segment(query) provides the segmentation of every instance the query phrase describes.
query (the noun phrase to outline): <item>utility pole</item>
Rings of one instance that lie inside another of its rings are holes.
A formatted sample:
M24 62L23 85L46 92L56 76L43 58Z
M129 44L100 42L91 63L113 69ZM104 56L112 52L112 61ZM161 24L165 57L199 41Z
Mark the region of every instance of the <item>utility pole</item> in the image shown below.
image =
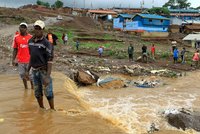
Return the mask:
M91 9L93 9L93 5L91 1Z
M85 0L84 1L84 10L85 8Z
M75 0L74 0L73 5L73 10L75 7Z
M154 6L154 0L152 0L152 9Z

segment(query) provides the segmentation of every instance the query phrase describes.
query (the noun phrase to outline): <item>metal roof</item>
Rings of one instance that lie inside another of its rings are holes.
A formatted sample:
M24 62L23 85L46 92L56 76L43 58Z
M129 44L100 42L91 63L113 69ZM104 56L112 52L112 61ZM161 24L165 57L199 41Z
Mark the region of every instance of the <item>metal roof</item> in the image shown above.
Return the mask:
M138 15L142 17L143 18L156 19L162 20L160 19L165 20L170 20L170 19L159 15L153 14L136 14L133 18L137 16Z
M170 13L171 16L193 16L197 17L200 16L200 13Z
M133 18L134 15L128 14L120 14L117 16L122 16L124 18L131 18L129 19Z
M170 9L168 10L172 13L199 13L200 11L195 9Z
M184 40L190 40L188 41L195 40L200 40L200 34L191 34L187 35L187 36L182 39Z
M117 14L117 13L111 10L88 10L89 13L104 14Z

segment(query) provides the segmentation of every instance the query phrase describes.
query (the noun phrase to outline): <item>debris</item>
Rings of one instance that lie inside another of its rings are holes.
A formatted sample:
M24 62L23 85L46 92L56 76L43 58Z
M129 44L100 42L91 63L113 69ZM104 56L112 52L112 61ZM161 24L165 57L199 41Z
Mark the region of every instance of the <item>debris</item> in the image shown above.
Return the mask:
M125 87L125 82L122 80L118 78L107 77L109 78L102 79L98 79L97 83L97 87L98 86L108 89L117 89Z

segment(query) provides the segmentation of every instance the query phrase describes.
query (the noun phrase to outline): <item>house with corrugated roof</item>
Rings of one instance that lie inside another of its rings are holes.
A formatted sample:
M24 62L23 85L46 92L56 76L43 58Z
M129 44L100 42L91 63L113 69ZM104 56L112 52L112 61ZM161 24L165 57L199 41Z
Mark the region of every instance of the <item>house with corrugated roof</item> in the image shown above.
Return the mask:
M191 20L200 20L200 11L196 9L169 9L171 18L176 17L177 17L184 21Z
M132 22L128 22L126 23L126 27L125 29L129 31L139 31L156 32L167 32L168 30L168 28L170 24L170 19L159 15L151 14L137 14L132 18Z
M132 15L124 14L120 14L118 17L118 18L113 19L113 28L116 29L127 31L131 31L142 32L146 31L149 32L167 32L170 24L170 19L159 15L151 14L140 14ZM130 19L130 21L125 21L123 20L127 20ZM129 18L132 16L133 16L132 19Z
M123 30L124 28L125 26L126 28L126 22L132 22L132 19L134 15L128 14L119 14L116 19L115 17L113 20L113 28L117 30Z
M195 43L198 42L200 42L200 34L191 34L187 35L187 36L183 38L183 40L188 42L189 43L190 42L193 48L194 46L195 48Z
M194 24L190 25L185 25L184 29L184 33L188 34L196 32L200 32L200 24Z

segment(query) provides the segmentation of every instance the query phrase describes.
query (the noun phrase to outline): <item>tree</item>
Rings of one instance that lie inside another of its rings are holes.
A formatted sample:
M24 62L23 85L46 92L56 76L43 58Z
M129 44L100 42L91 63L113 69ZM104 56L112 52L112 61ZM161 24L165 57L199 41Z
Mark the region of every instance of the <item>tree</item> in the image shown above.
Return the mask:
M196 8L196 9L200 9L200 6Z
M151 14L156 14L160 15L169 16L170 14L170 10L169 12L168 8L164 7L156 7L146 10Z
M36 4L37 2L37 5L41 5L46 7L50 7L50 4L48 2L44 2L39 0L37 0Z
M163 5L163 7L170 7L172 9L186 9L190 7L191 3L189 2L187 1L189 0L169 0L168 2Z
M64 6L62 5L64 5L62 1L58 0L51 6L55 8L60 8Z

